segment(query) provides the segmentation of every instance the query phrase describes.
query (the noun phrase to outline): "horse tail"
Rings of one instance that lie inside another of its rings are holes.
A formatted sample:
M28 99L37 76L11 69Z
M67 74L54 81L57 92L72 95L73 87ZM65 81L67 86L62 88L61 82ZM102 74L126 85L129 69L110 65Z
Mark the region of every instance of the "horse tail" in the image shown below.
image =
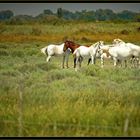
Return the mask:
M43 53L45 55L49 54L47 52L47 47L45 47L41 49L41 53Z

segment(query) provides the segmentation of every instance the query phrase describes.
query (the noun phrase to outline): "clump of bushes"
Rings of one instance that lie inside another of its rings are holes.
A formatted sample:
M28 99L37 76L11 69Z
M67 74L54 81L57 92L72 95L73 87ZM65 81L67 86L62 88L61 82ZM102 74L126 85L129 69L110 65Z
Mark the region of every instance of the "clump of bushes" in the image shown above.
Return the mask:
M138 26L137 31L140 32L140 27L139 28Z
M81 40L81 41L86 42L92 42L92 40L86 37L82 37Z
M9 55L8 51L4 49L0 49L0 56L8 56Z
M38 63L40 64L36 64L35 67L37 67L42 70L47 71L49 71L53 69L56 69L56 66L50 63Z
M121 34L128 35L129 33L129 31L124 29L124 30L121 31Z
M42 30L38 27L33 27L32 30L31 34L34 35L41 35L42 34Z

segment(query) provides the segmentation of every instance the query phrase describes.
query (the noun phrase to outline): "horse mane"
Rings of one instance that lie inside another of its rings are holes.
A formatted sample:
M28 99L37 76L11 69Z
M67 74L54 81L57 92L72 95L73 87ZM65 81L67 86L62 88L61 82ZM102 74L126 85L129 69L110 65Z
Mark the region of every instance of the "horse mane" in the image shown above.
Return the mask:
M103 41L99 41L99 42L94 43L96 44L90 45L94 47L95 47L99 44L104 42Z
M100 42L96 42L94 45L95 48L99 43Z
M77 46L80 46L80 44L78 44L70 40L66 40L65 43L67 42Z
M116 41L119 43L126 43L124 41L118 38L113 40Z
M65 48L64 51L66 48L70 48L72 52L73 53L75 49L79 47L80 45L76 43L72 42L74 41L67 40L63 43L65 43L64 48Z

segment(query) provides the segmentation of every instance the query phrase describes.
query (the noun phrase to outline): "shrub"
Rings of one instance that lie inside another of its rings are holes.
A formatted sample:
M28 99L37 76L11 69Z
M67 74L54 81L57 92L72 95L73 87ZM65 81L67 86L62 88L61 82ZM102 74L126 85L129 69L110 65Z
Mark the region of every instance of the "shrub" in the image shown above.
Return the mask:
M29 64L24 64L18 67L18 71L20 71L22 73L26 73L31 72L35 70L36 70L35 65Z
M121 34L128 35L129 33L129 31L124 29L124 30L121 31Z
M0 56L8 56L9 55L8 51L4 49L0 49Z
M39 67L37 68L41 69L45 71L49 71L53 69L56 69L56 66L52 64L48 63L38 63L40 64L36 64L35 67Z
M19 50L11 50L10 54L12 55L10 56L17 57L15 56L20 57L24 57L24 52Z
M32 30L31 34L34 35L41 35L42 33L41 29L38 27L33 27Z
M140 27L139 28L138 26L137 31L140 32Z
M82 36L81 41L86 42L91 42L92 40L86 37L83 37Z

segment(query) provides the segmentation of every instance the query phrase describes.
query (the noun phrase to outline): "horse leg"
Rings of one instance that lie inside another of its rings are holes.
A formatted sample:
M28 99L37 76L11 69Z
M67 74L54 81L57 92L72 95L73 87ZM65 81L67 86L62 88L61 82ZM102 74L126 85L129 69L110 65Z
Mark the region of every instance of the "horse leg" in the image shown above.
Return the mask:
M119 59L117 59L117 65L118 65L118 67L120 67L123 68L123 64L125 67L126 63L125 60L119 60ZM124 64L123 63L124 63Z
M93 56L93 64L97 63L96 62L96 58L97 57Z
M139 58L135 57L134 59L133 57L134 61L133 64L134 62L134 67L137 68L139 64Z
M66 61L66 67L69 68L68 64L69 56L67 54Z
M79 58L79 67L81 67L81 64L83 60L83 57L81 55Z
M125 64L125 69L127 66L127 60L124 60Z
M74 57L74 68L76 68L76 57Z
M66 67L69 68L68 62L69 60L69 53L70 55L69 51L68 54L66 56Z
M79 60L78 56L76 59L75 57L75 68L74 66L76 72L77 70L77 64Z
M87 64L88 66L91 61L91 58L88 59L88 64Z
M95 59L94 56L91 56L91 60L92 62L90 63L94 64Z
M66 52L66 67L69 68L68 63L70 52L68 49Z
M80 65L81 61L81 57L80 56L78 57L77 58L76 64L79 68L80 68L81 63ZM77 65L77 64L78 64L79 65Z
M130 61L131 66L129 67L133 68L134 67L133 62L133 56L132 58L131 56Z
M104 65L104 58L101 54L101 66L103 69Z
M117 60L118 62L117 58L114 57L113 59L114 61L114 65L116 68L117 64Z
M134 68L138 67L137 66L137 58L132 58L134 59L133 64L134 62Z
M118 67L123 67L123 64L121 60L117 59L117 63Z
M63 56L62 63L62 68L64 68L65 57L65 53Z
M137 59L137 68L139 68L140 63L140 59L138 57Z
M140 66L140 58L139 57L137 62L138 64L138 69Z
M134 60L134 67L137 68L139 67L140 62L138 57L137 56Z
M48 56L46 59L47 63L48 61L49 63L51 56Z

